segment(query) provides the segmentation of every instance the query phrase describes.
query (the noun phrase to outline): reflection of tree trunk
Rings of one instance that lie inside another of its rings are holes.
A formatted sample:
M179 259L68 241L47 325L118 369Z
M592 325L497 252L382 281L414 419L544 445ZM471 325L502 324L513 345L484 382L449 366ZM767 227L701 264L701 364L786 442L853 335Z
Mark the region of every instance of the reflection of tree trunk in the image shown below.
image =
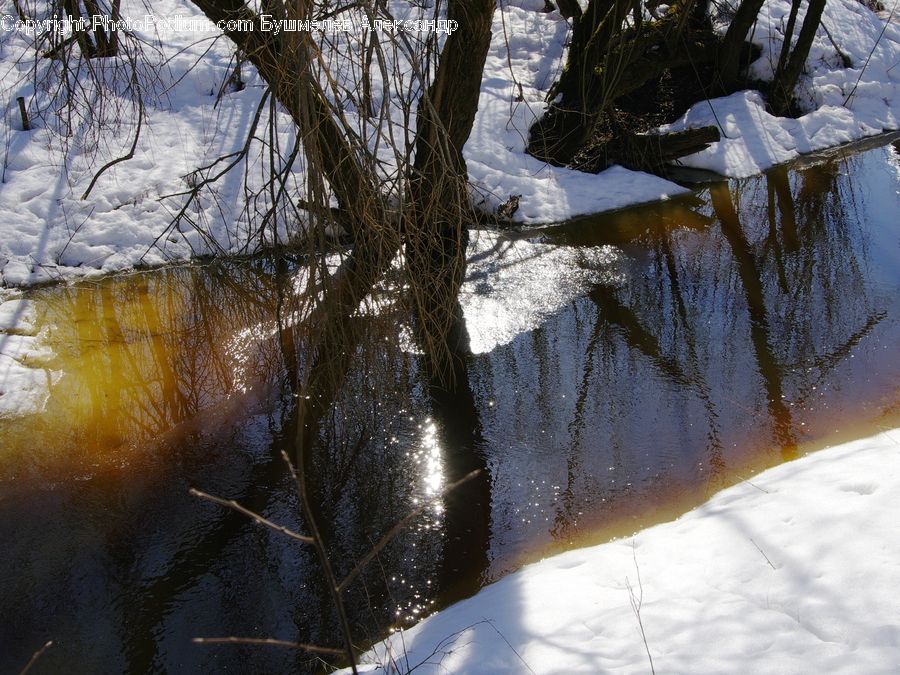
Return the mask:
M784 401L783 371L775 356L769 334L770 330L761 275L754 254L742 229L727 183L710 187L711 203L721 225L722 232L731 247L741 281L749 314L751 338L758 367L766 392L768 409L773 421L775 440L781 447L784 457L792 457L796 454L797 444L793 431L791 413Z
M452 385L446 386L434 381L430 387L433 416L439 431L443 454L444 482L451 483L476 470L480 470L479 474L450 493L444 500L444 550L439 573L439 586L442 602L448 602L472 595L480 588L482 578L488 567L491 528L491 482L483 452L481 427L465 363L458 360Z
M770 190L774 190L776 202L781 216L780 224L782 236L784 240L785 252L792 253L798 250L800 243L797 231L795 205L791 190L789 173L787 167L780 167L774 169L766 174L766 180Z
M594 359L602 338L608 337L607 324L598 308L594 318L594 324L585 349L584 366L576 397L573 418L568 427L570 441L566 461L566 485L560 494L561 507L557 511L551 533L556 540L565 541L569 539L571 530L577 519L575 511L575 484L581 472L581 446L585 428L585 409L594 370ZM539 363L544 364L547 359L540 359Z
M772 251L777 272L779 286L783 294L788 292L788 285L783 252L778 230L778 210L776 206L776 196L781 197L771 178L767 176L767 214L769 227L764 252Z

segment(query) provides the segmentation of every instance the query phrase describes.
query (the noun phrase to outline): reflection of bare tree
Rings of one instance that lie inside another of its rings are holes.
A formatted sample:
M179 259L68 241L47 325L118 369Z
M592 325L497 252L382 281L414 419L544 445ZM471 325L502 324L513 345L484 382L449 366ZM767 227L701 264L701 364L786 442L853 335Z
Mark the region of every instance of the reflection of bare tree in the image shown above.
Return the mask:
M550 508L554 515L549 534L564 543L582 528L632 513L629 501L652 501L657 492L675 484L721 485L735 479L727 473L776 458L756 458L774 445L783 457L792 457L800 441L824 429L805 425L815 420L822 392L845 380L856 348L874 334L887 315L867 279L869 245L861 198L843 164L827 163L796 170L780 168L760 178L709 187L708 219L676 207L667 226L658 206L550 232L545 237L553 243L591 245L616 243L632 261L617 285L600 285L560 315L492 359L494 367L481 369L496 387L518 396L509 409L541 410L541 424L525 422L524 440L565 423L567 438L544 440L559 451L560 462L549 472L560 485ZM504 360L509 383L501 383L493 371ZM574 372L571 383L547 374ZM697 468L694 477L684 477L688 463ZM540 401L555 401L548 416ZM540 525L514 524L521 529L538 529ZM528 383L533 378L542 383L537 390Z
M488 555L491 530L491 482L484 453L481 425L475 401L469 383L467 365L459 361L450 386L433 381L429 387L432 412L437 425L444 458L444 483L452 483L475 471L480 472L445 498L442 527L443 548L437 578L441 601L447 603L474 594L480 587L489 564Z
M269 338L273 297L271 277L262 270L248 264L218 264L203 268L175 268L144 274L106 279L98 283L55 288L42 292L41 299L49 309L49 320L59 317L53 329L53 342L59 346L59 366L67 374L53 392L46 416L68 420L74 436L73 450L89 461L121 446L135 446L210 421L199 417L222 415L232 399L247 395L236 388L235 373L241 368L258 388L283 370L276 347ZM240 340L242 326L249 332Z
M447 342L449 373L426 353L414 361L388 346L396 341L398 323L408 317L401 306L382 305L376 314L342 316L330 313L325 329L341 338L327 341L316 335L320 328L307 322L293 327L279 319L284 358L289 369L301 373L300 398L282 435L293 436L293 454L302 465L311 494L310 507L339 575L360 555L360 545L375 540L421 498L419 481L429 480L428 462L440 462L441 484L454 483L475 470L482 472L446 496L438 519L425 525L440 531L442 543L428 563L435 566L432 587L415 591L411 597L399 598L396 578L423 566L421 545L441 542L421 532L401 535L420 547L410 559L391 558L406 550L401 544L379 555L380 568L366 571L353 586L364 585L367 608L358 596L348 599L357 632L367 634L387 621L383 611L391 604L419 614L437 597L456 598L473 593L486 566L490 527L490 482L481 448L479 422L467 375L468 339L458 300L460 274L442 299L453 304ZM418 457L415 471L395 475L388 467L402 465L394 454L399 448L392 443L399 421L389 418L396 405L403 411L423 405L408 394L424 379L430 421L418 420L417 436L428 436L441 457ZM280 291L282 317L289 302L286 289ZM361 477L369 478L362 498L358 488ZM311 356L302 346L312 342L319 345ZM364 517L348 527L348 513ZM384 570L390 570L391 580L386 579ZM374 621L362 620L368 614Z
M795 456L797 444L790 411L786 405L785 398L782 367L775 355L770 333L770 327L760 271L757 262L743 231L726 183L712 187L710 191L711 202L720 224L722 233L729 245L739 274L750 319L750 334L759 372L763 381L768 409L773 422L774 438L786 458Z

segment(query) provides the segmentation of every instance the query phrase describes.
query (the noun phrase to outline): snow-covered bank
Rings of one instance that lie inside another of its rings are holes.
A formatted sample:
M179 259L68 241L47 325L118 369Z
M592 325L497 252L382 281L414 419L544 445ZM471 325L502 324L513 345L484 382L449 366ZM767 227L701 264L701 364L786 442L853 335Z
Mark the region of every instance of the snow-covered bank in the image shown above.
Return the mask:
M246 71L247 88L217 98L232 69L233 49L224 38L211 42L211 35L163 29L156 71L158 100L146 101L147 117L133 158L106 171L87 200L80 199L100 165L127 152L135 132L129 101L118 101L124 112L120 124L92 132L83 127L70 141L75 151L66 156L59 138L39 121L33 131L22 131L15 99L25 97L35 121L37 108L54 118L46 92L36 87L31 70L35 59L27 36L14 31L0 34L0 87L8 104L0 129L6 147L0 197L0 283L11 287L118 270L219 251L245 253L260 245L241 218L243 193L239 177L230 176L221 182L215 199L200 200L192 217L206 226L209 238L189 228L166 230L179 205L170 195L187 189L192 171L242 147L264 87L257 76ZM677 184L616 166L598 176L547 166L524 153L529 128L544 109L544 100L561 67L568 25L556 12L542 13L543 0L512 0L496 12L477 119L465 151L470 176L484 206L491 207L520 194L519 222L543 223L665 198L685 191ZM719 124L725 140L684 162L730 175L747 175L807 152L898 127L900 116L900 26L888 24L855 0L835 0L826 7L825 28L819 31L800 88L809 113L797 121L768 116L757 93L747 92L695 105L674 127ZM766 79L779 52L789 3L782 0L767 3L752 38L764 51L752 68L755 76ZM156 16L203 20L193 4L167 0L153 5ZM123 16L140 17L147 11L142 2L123 2ZM138 37L152 43L158 35L152 27ZM4 13L14 14L12 3L5 2ZM280 128L291 128L284 115Z
M679 121L666 128L673 130L710 125L719 125L724 139L704 151L683 159L684 165L713 170L732 177L749 176L804 154L831 147L900 127L900 26L884 21L857 1L828 2L798 89L798 102L807 113L796 119L775 117L766 111L763 97L756 91L739 92L727 97L696 103ZM774 0L764 5L752 40L763 52L750 68L750 76L765 81L771 80L784 38L783 32L790 10L790 1Z
M827 449L772 469L717 494L705 504L673 522L649 528L628 539L565 553L526 567L403 632L365 656L366 664L386 664L386 672L495 673L650 672L648 649L656 672L689 673L758 672L850 672L894 673L900 660L900 609L895 598L900 582L900 540L896 537L897 497L900 492L900 428L871 437Z

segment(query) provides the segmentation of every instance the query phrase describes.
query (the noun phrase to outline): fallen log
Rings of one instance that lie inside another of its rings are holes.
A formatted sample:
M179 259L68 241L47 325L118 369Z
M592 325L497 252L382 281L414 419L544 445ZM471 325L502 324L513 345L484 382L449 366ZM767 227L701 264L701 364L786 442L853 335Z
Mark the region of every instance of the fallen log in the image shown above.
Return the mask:
M698 128L664 134L630 134L615 139L607 144L607 156L609 164L618 164L630 169L658 173L662 171L666 164L679 158L702 151L720 140L719 128L715 126L707 126Z

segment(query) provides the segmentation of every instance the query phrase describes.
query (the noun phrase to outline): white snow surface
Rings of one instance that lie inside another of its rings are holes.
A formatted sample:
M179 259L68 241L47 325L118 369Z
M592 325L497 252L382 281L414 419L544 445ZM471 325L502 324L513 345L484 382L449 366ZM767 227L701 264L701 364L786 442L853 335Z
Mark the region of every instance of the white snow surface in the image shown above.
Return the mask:
M158 27L135 33L151 41L159 28L162 41L158 85L145 102L148 118L133 157L102 174L88 199L80 200L98 167L128 151L136 128L127 103L119 117L121 124L91 135L83 124L73 140L75 151L66 156L49 126L61 123L48 108L47 92L36 86L30 72L34 60L27 37L16 31L0 33L0 88L7 106L0 127L5 146L0 199L0 280L4 286L18 286L182 259L213 251L247 252L267 242L255 239L240 217L242 197L240 167L224 178L217 189L218 203L206 198L192 216L207 226L211 241L189 228L166 232L179 200L162 196L186 190L191 171L241 147L262 93L262 84L249 65L245 67L246 90L225 94L215 107L216 94L231 71L232 48L226 39L211 40L217 33L165 30ZM465 154L478 202L491 209L512 195L521 195L518 222L543 223L668 197L683 192L683 188L656 177L615 167L595 176L546 165L524 154L528 127L545 109L545 96L561 68L568 25L556 12L542 13L543 0L509 0L496 12L477 118ZM751 174L802 153L898 127L900 25L889 24L854 0L831 0L826 9L825 22L833 39L853 65L846 69L824 29L817 37L799 90L809 113L798 120L776 119L765 112L759 95L750 91L695 105L673 128L721 123L726 137L706 151L685 159L683 163L735 176ZM764 52L752 71L759 77L771 76L771 62L777 58L788 1L769 0L753 36ZM198 18L200 13L188 1L162 0L151 7L156 17ZM24 95L35 130L22 132L16 97ZM123 17L140 18L148 12L143 2L124 0ZM281 113L282 145L288 148L293 140L288 119ZM16 14L11 0L1 4L4 14ZM37 113L43 107L50 121L45 124ZM295 173L295 183L302 186L302 173Z
M561 554L526 567L387 640L363 658L369 670L449 674L650 672L649 653L657 673L893 673L900 662L900 608L895 599L900 583L900 540L897 536L897 496L900 492L900 428L871 437L823 450L774 468L722 492L677 520L643 530L630 538Z
M662 129L674 130L712 125L719 126L723 139L706 150L681 159L683 165L712 170L733 177L749 176L803 154L831 147L900 127L900 24L887 23L855 0L837 0L828 2L818 31L796 91L799 103L807 113L796 119L778 118L766 111L763 97L756 91L739 92L727 97L697 103L678 121ZM763 52L750 68L750 75L761 80L771 80L779 55L791 3L783 0L769 0L763 6L752 40ZM844 68L841 53L850 61L850 68ZM805 13L805 4L798 16L798 27Z

